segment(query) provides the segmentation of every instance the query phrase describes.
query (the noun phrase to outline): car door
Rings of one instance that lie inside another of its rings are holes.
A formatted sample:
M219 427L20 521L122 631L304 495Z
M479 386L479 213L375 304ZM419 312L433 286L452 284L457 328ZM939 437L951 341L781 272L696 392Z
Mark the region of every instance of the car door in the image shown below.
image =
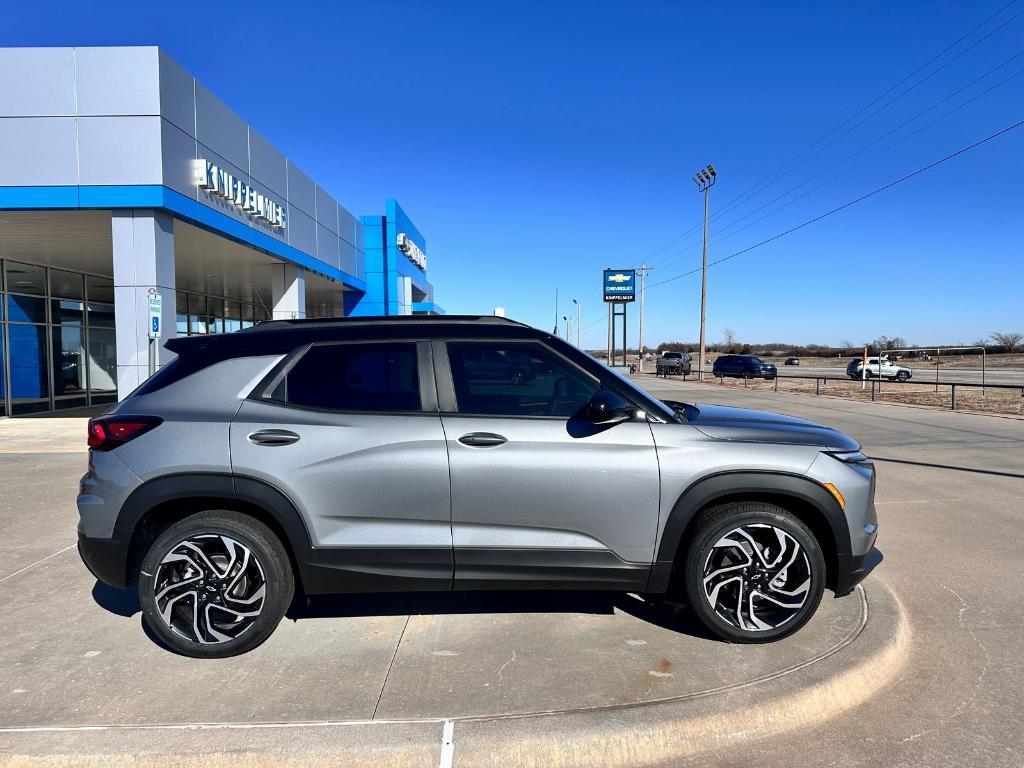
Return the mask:
M312 560L324 572L336 575L334 586L329 585L321 591L412 589L450 589L453 570L447 449L437 408L429 341L398 340L315 344L293 354L262 390L244 401L230 427L231 462L236 476L253 478L271 485L289 498L300 514L313 546Z
M653 558L658 523L659 468L652 434L644 414L613 426L597 427L579 415L594 393L603 388L600 381L541 341L473 340L456 339L435 343L435 371L450 466L456 589L534 586L643 589ZM530 360L530 376L492 380L475 374L473 361L486 354Z

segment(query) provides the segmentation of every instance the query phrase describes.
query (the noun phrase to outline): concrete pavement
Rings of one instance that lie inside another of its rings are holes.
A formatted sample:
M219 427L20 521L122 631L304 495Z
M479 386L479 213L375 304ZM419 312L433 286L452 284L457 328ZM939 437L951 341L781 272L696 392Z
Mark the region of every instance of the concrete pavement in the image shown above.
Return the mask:
M84 465L85 454L6 454L0 458L5 494L0 500L0 594L6 609L0 617L0 755L17 765L76 763L152 765L192 764L200 752L206 765L443 765L445 736L454 734L455 765L748 765L753 753L765 766L799 761L810 766L945 765L1020 766L1022 753L1021 632L1024 609L1015 575L1024 538L1024 421L646 379L642 383L665 397L769 408L831 424L858 437L879 465L878 505L885 562L866 585L876 621L864 623L857 601L828 599L809 627L783 643L755 648L707 641L677 609L654 610L632 597L574 593L350 597L315 602L252 654L221 662L197 662L164 653L141 633L134 597L94 585L67 545L74 531L73 486Z

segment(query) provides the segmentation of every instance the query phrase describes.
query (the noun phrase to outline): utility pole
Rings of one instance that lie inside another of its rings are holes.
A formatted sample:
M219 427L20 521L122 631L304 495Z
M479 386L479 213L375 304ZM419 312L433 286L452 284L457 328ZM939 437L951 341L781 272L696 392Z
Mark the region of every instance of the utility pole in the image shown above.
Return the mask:
M702 261L700 329L698 372L698 380L703 380L703 376L706 356L705 333L706 311L706 276L708 245L708 228L709 190L716 183L717 173L713 166L709 164L706 168L698 172L692 179L697 186L698 190L704 194L703 256Z
M553 333L557 338L558 334L558 289L556 286L555 293L555 317Z
M644 317L645 295L645 282L647 272L655 268L642 263L637 269L640 274L640 302L639 325L639 370L642 374L644 370Z
M581 304L575 297L571 300L577 308L576 331L576 347L581 348L580 334L581 330Z

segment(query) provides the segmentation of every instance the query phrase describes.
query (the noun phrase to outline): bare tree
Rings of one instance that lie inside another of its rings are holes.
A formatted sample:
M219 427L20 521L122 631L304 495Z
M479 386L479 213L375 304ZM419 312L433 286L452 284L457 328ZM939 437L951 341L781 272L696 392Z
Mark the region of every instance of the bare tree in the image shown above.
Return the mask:
M875 348L880 351L898 349L904 349L908 347L908 343L903 337L897 336L890 337L882 335L866 346Z
M1012 353L1024 340L1024 334L1016 332L993 332L990 337L996 344L1004 348L1007 352Z
M736 339L735 332L729 328L724 329L724 336L722 345L724 350L730 351L736 345Z

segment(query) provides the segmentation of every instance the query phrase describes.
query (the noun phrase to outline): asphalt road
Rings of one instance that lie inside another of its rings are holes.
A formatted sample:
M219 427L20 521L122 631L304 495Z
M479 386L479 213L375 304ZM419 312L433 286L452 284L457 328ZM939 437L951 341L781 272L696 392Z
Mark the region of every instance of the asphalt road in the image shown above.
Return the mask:
M703 765L788 765L797 760L808 768L876 768L880 766L1024 766L1024 594L1021 567L1024 544L1024 420L780 393L714 389L708 385L645 379L639 383L663 397L698 403L704 401L784 412L840 428L859 439L878 467L877 509L880 521L879 547L886 556L877 574L893 588L907 611L913 635L911 657L900 680L841 721L755 744L746 743L691 762Z
M778 364L779 376L826 376L846 379L845 366L838 367L787 366ZM949 383L982 384L982 374L981 370L942 367L939 372L939 381ZM985 383L1024 386L1024 370L994 368L985 371ZM935 368L912 368L912 382L922 382L931 383L935 381Z

